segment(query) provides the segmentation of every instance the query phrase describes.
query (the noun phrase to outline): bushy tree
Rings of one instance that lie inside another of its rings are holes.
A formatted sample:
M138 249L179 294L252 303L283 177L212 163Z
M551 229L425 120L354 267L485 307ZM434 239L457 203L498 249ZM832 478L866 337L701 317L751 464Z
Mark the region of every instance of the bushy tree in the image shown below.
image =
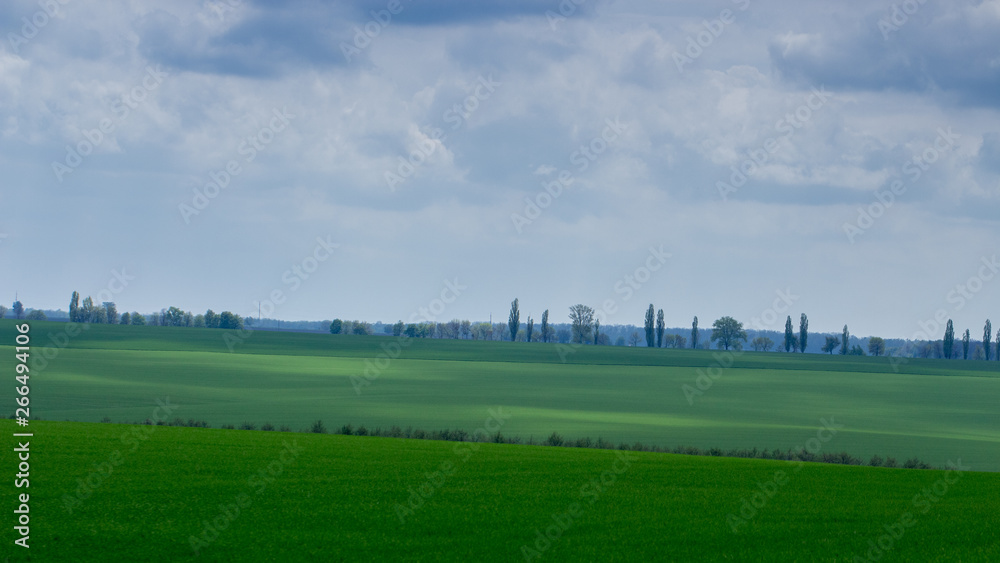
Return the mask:
M132 312L130 320L130 324L136 326L146 325L146 320L145 316L137 312Z
M885 352L885 341L880 337L874 336L869 338L868 347L869 354L873 356L882 356Z
M219 328L223 329L238 330L243 330L243 319L229 311L224 311L220 315Z
M714 321L711 337L712 342L718 341L718 347L728 350L732 347L739 349L741 348L741 342L747 340L747 336L742 324L728 315Z
M0 319L4 319L8 311L7 307L3 305L0 305Z
M220 319L219 315L209 308L204 315L205 319L205 324L206 328L220 328Z
M47 317L43 311L38 309L32 309L25 315L25 320L32 321L43 321L47 320Z
M947 359L951 359L954 347L954 329L952 320L950 318L947 322L945 333L942 343L944 356Z
M329 330L331 334L341 334L343 329L343 321L340 319L334 319L330 325Z
M105 308L107 321L110 324L118 324L119 316L114 302L105 302L101 305Z
M130 325L131 323L131 317L130 313L126 312L121 315L120 322L121 325Z
M84 298L78 312L78 322L85 323L92 322L96 308L91 297L89 297Z
M593 327L593 316L594 312L592 308L581 304L578 304L570 307L570 316L572 332L572 342L577 343L582 343L590 341L590 338Z
M750 344L753 350L760 352L761 351L766 352L770 350L774 345L773 340L767 337L758 336L753 339Z
M162 326L186 326L186 313L181 309L172 305L168 309L161 311L160 322Z
M11 309L15 319L19 320L23 318L24 314L24 307L21 301L17 300L13 304Z

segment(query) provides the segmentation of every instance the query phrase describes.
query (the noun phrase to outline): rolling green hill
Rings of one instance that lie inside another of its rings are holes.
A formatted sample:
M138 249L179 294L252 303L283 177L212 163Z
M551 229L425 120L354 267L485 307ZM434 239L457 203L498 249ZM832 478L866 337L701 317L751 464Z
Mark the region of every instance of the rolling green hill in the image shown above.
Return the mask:
M107 416L119 423L149 418L159 399L177 405L176 417L208 420L211 425L268 422L301 430L319 418L330 428L349 423L354 425L476 429L498 407L509 413L501 432L539 440L556 431L569 438L589 437L670 446L783 449L804 447L831 420L839 430L822 448L822 452L846 452L866 459L875 453L904 459L915 456L938 467L960 458L975 470L1000 470L1000 427L994 418L1000 386L996 362L910 360L895 366L890 359L746 352L735 357L705 350L664 350L588 346L577 349L553 344L427 340L264 332L242 335L210 329L94 325L74 336L64 336L68 324L33 323L32 415L52 420L98 421ZM13 321L0 321L0 354L13 354ZM13 390L0 391L0 399L12 402Z
M442 442L330 435L43 421L31 423L31 474L30 493L30 561L541 561L855 561L859 560L976 562L1000 560L996 531L1000 509L996 473L904 470L549 447ZM0 556L26 562L28 551L5 540ZM4 507L16 507L13 486L2 487ZM5 475L16 473L14 455L5 455L1 464ZM18 428L9 420L1 425L8 436Z

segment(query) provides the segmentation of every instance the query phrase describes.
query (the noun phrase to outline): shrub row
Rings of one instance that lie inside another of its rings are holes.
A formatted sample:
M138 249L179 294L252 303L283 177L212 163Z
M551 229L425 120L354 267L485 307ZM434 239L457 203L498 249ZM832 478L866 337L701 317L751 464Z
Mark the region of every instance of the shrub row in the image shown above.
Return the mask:
M473 434L461 429L429 431L408 427L404 429L396 425L384 429L380 427L369 429L362 425L356 428L349 423L335 430L333 434L464 442L470 441L562 447L639 451L687 455L811 462L878 467L916 469L935 469L930 465L914 457L907 460L900 465L895 458L875 455L866 463L861 459L845 452L833 453L811 453L803 449L799 450L760 449L756 448L723 450L719 448L704 449L691 446L664 447L637 442L630 444L623 442L616 444L599 437L595 440L587 437L569 441L555 431L544 440L538 442L533 436L525 440L517 436L505 436L498 432L488 436ZM207 421L190 419L186 422L179 418L168 422L161 420L154 423L149 419L131 424L159 425L209 428ZM305 433L329 433L321 420L317 420L310 427L299 431ZM222 425L222 429L258 430L257 425L250 422L244 422L239 425L228 424ZM258 429L264 431L276 431L275 425L265 423ZM277 431L291 432L290 426L282 425ZM111 422L110 417L104 417L103 422Z

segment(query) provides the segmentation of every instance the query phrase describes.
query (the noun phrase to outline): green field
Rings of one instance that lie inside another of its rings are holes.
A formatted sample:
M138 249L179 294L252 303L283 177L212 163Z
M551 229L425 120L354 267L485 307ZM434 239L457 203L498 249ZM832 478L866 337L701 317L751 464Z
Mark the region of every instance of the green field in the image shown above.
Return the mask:
M397 338L258 332L228 351L222 330L94 325L64 343L66 324L38 322L32 328L35 357L40 362L32 375L32 415L52 420L133 422L149 418L159 399L177 405L175 416L206 420L214 427L246 421L303 429L319 418L331 429L344 424L475 430L498 407L510 415L502 427L503 435L542 440L555 430L568 438L586 437L669 446L787 449L803 447L823 426L821 418L843 426L822 451L845 452L866 459L874 454L896 456L900 461L913 456L939 467L958 458L975 470L1000 471L1000 426L996 422L1000 380L997 362L910 360L896 367L884 358L746 352L729 367L710 372L719 377L689 405L682 386L695 386L699 374L719 364L717 353L703 350L663 350L590 346L575 350L548 344L412 339L369 380L361 379L367 367ZM0 354L12 355L13 321L0 321ZM0 398L12 402L12 390L6 387Z
M44 421L31 424L31 561L40 561L584 561L853 561L881 541L887 552L872 552L883 561L997 561L1000 555L996 534L1000 504L995 473L953 473L565 448L459 443L329 435ZM760 507L733 530L730 515L739 515L745 499ZM29 560L8 538L0 553L14 561ZM14 507L13 487L3 487L3 507ZM11 454L0 465L7 476L16 472ZM408 512L398 509L424 491ZM4 432L17 431L12 421L3 421ZM553 539L541 542L537 535L549 533Z

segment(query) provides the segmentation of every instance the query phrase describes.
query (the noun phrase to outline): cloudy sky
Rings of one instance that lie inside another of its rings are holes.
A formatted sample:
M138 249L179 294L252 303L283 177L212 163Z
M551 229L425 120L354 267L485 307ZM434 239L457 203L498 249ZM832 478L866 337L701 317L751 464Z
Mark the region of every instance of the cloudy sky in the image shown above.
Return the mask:
M256 311L258 301L273 302L273 317L291 320L341 317L388 321L421 315L478 320L505 318L511 299L519 297L524 318L549 309L557 322L578 301L597 308L605 324L640 323L648 303L664 308L668 326L687 326L696 314L704 327L723 314L780 330L786 314L808 313L813 331L835 331L849 323L853 334L910 337L940 311L979 338L985 317L1000 323L1000 229L1000 1L825 2L598 0L364 0L328 2L16 0L0 4L0 203L0 291L10 303L16 291L27 307L66 309L71 291L113 297L121 310L151 311L173 305L189 310Z

